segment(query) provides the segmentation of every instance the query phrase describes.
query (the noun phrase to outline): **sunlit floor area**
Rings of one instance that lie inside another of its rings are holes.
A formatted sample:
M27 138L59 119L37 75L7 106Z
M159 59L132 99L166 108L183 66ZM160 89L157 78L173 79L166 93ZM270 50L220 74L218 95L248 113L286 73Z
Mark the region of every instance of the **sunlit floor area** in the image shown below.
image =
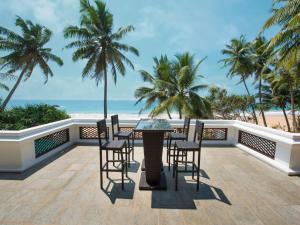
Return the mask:
M100 189L99 166L99 151L97 146L77 146L63 153L44 164L24 174L0 174L0 224L61 224L65 225L78 224L111 224L131 224L144 225L159 224L163 225L170 224L184 224L188 225L197 224L231 224L261 224L270 225L274 224L285 225L299 224L300 218L300 177L290 177L263 163L251 156L235 148L202 148L201 169L201 181L200 190L196 192L196 183L189 174L180 174L178 186L179 190L175 192L172 170L168 171L165 154L163 158L165 165L164 171L167 179L167 191L140 191L138 187L141 171L141 164L143 157L143 150L139 146L135 150L135 161L131 163L128 174L130 179L125 179L125 191L121 191L121 173L109 173L110 179L104 178L105 191Z

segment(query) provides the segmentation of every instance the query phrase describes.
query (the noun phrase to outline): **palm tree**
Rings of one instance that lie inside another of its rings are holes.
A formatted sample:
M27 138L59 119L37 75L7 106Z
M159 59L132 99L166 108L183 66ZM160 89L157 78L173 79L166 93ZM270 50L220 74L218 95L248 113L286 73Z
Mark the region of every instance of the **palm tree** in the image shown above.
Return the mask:
M191 117L198 118L202 118L211 116L211 112L210 103L204 98L199 95L198 92L207 88L208 85L198 84L197 79L202 76L197 74L201 63L206 59L204 58L195 63L194 56L187 53L175 55L175 59L172 63L172 70L168 77L163 80L163 85L169 90L169 94L168 99L160 104L153 110L153 114L157 115L171 108L177 110L179 114L179 118L182 119L183 115L184 114Z
M273 7L272 11L273 13L271 17L266 21L263 27L263 31L275 25L280 25L284 27L285 27L290 20L298 15L300 11L300 0L273 0Z
M87 60L86 64L82 72L82 78L89 77L95 80L97 86L100 80L104 79L104 117L107 118L107 72L110 68L115 84L117 81L117 72L124 76L126 72L126 68L124 64L125 63L134 70L134 65L122 52L130 52L137 56L140 54L136 48L119 42L128 33L134 30L134 26L128 26L124 28L120 28L115 32L113 32L113 16L106 7L105 3L99 0L95 0L95 6L92 6L88 0L80 0L80 11L81 15L80 22L80 26L68 26L64 31L65 38L69 38L76 39L66 46L66 48L76 48L73 54L73 61L83 60Z
M198 92L207 88L207 85L197 83L198 78L204 77L198 74L199 67L206 58L206 57L202 59L195 63L194 56L187 52L185 53L176 55L173 64L173 80L170 84L171 86L171 90L174 90L174 92L168 100L166 105L170 104L178 110L180 119L181 119L183 113L191 117L202 118L211 116L211 110L210 103L204 98L199 95Z
M140 113L152 107L153 109L150 113L150 116L154 116L154 110L156 104L163 104L163 102L167 100L170 95L171 91L165 86L165 82L170 78L171 68L171 64L167 57L168 56L161 56L159 60L157 57L153 58L155 64L153 68L154 74L152 75L145 70L141 70L140 73L143 81L149 83L152 87L141 87L135 90L135 97L138 99L136 105L144 100L146 100L144 107L140 111ZM172 119L169 108L165 108L168 115L169 119Z
M268 85L264 85L262 88L262 99L263 103L269 105L273 104L281 109L283 113L289 133L291 131L291 127L286 113L287 103L290 102L288 83L283 80L281 76L276 73L278 72L274 70L270 72L270 73L265 75L266 80L268 81Z
M268 50L266 50L267 48L268 43L265 37L259 36L251 43L253 57L254 67L255 82L258 82L257 88L258 90L258 94L257 94L259 105L259 109L261 113L264 125L265 126L267 127L267 124L264 112L264 106L262 103L262 90L263 80L262 78L263 74L267 73L269 72L268 63L270 56L271 58L272 51Z
M244 85L244 86L249 97L251 96L249 89L246 83L246 79L252 74L254 66L253 63L253 56L251 50L251 43L247 42L244 36L243 35L238 39L232 39L230 43L226 45L226 48L222 50L222 54L227 56L228 57L220 61L224 64L224 67L230 67L229 71L227 75L230 78L237 76ZM255 110L255 105L254 102L251 106L254 120L256 124L258 123Z
M150 114L152 116L156 116L164 112L169 112L170 110L174 110L178 111L180 120L184 114L196 118L207 117L211 115L210 105L208 101L199 95L198 91L206 88L207 85L197 84L197 80L198 76L197 73L200 65L204 59L200 60L198 63L194 64L194 57L187 53L176 56L176 60L169 62L166 57L163 57L159 60L155 58L155 71L154 75L151 75L145 71L141 71L141 74L144 81L150 83L151 87L141 87L136 90L135 95L138 99L139 102L146 98L146 104L143 110L155 105Z
M8 74L12 74L20 70L20 74L16 80L16 82L5 99L1 107L2 111L4 109L16 90L22 80L26 81L30 78L34 69L39 66L45 78L45 84L47 81L49 76L53 77L53 73L47 61L52 61L59 65L63 65L63 61L57 56L51 53L51 49L45 46L49 41L51 39L52 33L49 29L41 25L32 23L30 20L24 20L20 17L17 17L15 25L21 29L21 34L18 34L4 27L0 27L0 50L7 52L9 53L1 58L1 69L6 69Z

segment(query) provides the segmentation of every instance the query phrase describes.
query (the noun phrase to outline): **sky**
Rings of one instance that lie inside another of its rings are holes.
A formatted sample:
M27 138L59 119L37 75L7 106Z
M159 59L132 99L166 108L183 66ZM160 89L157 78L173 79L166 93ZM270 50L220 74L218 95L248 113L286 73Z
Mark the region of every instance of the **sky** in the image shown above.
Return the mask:
M200 67L199 74L204 76L198 83L217 86L228 89L229 93L240 94L245 94L244 88L238 84L238 79L229 80L226 76L228 69L222 68L222 64L217 62L223 58L221 50L233 38L237 38L243 34L249 41L256 37L262 26L271 13L272 0L153 0L106 0L106 4L114 16L114 30L122 26L133 25L136 29L126 37L123 42L134 46L141 52L139 57L129 54L127 55L135 65L135 70L128 68L125 77L119 76L115 86L110 75L108 90L108 99L118 100L134 99L134 89L146 85L142 81L138 71L142 69L152 72L153 57L158 57L162 54L166 54L169 58L173 58L175 54L189 52L194 55L197 60L207 57ZM69 25L79 25L79 0L0 0L0 25L18 32L20 31L14 26L16 15L48 27L53 31L53 36L47 46L53 49L53 53L61 57L65 64L61 67L50 63L54 75L44 85L44 77L38 68L34 71L30 79L20 85L12 98L16 99L70 99L74 100L103 99L103 83L96 86L95 81L88 79L82 79L81 72L84 66L84 61L72 62L72 50L63 48L71 40L65 40L63 36L63 29ZM275 32L271 30L265 33L268 38ZM0 97L4 97L7 93L0 91ZM249 79L248 84L253 85ZM8 81L9 86L13 84ZM207 94L203 91L202 95Z

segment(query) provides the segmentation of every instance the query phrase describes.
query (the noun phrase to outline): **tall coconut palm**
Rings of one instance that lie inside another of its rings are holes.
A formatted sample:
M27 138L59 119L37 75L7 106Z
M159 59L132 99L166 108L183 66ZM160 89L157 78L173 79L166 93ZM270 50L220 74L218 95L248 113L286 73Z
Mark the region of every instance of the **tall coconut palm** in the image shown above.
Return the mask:
M149 115L156 116L164 112L168 112L170 110L174 110L178 111L180 120L184 116L182 114L196 118L207 117L211 115L210 103L199 95L198 91L205 89L208 85L198 84L197 81L198 75L197 75L200 64L202 63L204 59L201 60L195 64L194 61L194 57L188 53L184 53L176 56L176 60L164 64L164 58L161 58L159 67L155 66L157 68L156 73L152 76L148 73L142 70L142 76L144 80L151 84L151 87L141 87L136 90L136 96L140 100L147 99L146 104L144 108L149 108L154 105L155 106Z
M291 131L291 127L288 119L286 111L288 102L290 102L289 89L288 85L289 86L288 82L284 81L281 75L279 75L277 70L274 70L269 73L264 75L264 76L268 82L268 84L263 86L262 89L262 101L266 104L272 104L280 108L282 111L286 122L287 128L289 132Z
M61 66L64 62L59 57L51 53L51 49L45 46L50 40L53 33L47 28L38 24L35 24L29 20L24 20L20 17L17 17L15 24L21 31L21 35L4 27L0 27L0 50L9 53L1 57L1 70L7 70L7 74L12 74L20 70L20 74L16 80L16 82L11 89L8 95L3 102L1 106L2 111L5 108L22 80L25 81L31 77L33 71L37 66L40 68L45 79L45 84L47 81L49 76L53 77L53 73L48 63L50 60Z
M243 83L247 93L249 97L252 96L250 93L249 89L246 82L247 78L252 74L253 70L253 56L251 50L251 43L247 42L244 36L243 35L238 39L232 39L229 44L227 44L225 49L221 50L222 54L227 56L227 58L221 60L221 61L224 65L224 67L229 67L229 71L227 75L230 78L237 77L240 79L240 83ZM258 123L256 114L255 109L255 104L251 104L252 111L254 120L256 124Z
M124 38L126 34L134 30L134 26L128 26L124 28L119 28L115 33L113 30L113 16L106 7L105 3L99 0L95 0L95 5L90 4L89 0L80 0L80 11L81 15L80 20L80 26L68 26L64 31L65 38L76 39L66 46L66 48L76 48L73 54L73 61L83 60L87 60L86 64L82 72L82 78L89 77L95 79L97 86L100 80L104 80L104 117L107 118L107 84L108 80L107 75L108 69L110 69L114 82L117 83L117 72L124 76L126 72L126 68L124 64L125 63L134 70L134 65L124 54L124 52L130 52L137 56L140 54L137 49L131 46L118 42Z
M165 84L171 76L170 77L171 69L171 64L167 57L168 56L161 56L160 59L156 58L153 59L155 64L153 68L154 74L152 75L145 70L141 70L140 73L143 81L148 83L152 86L148 87L141 87L135 90L135 97L138 99L136 105L144 100L146 101L144 107L140 111L140 113L151 108L152 106L153 110L150 112L150 116L155 116L154 112L155 106L161 104L168 99L172 91L166 88ZM168 115L169 119L172 119L170 112L170 108L165 108Z
M257 87L258 91L257 96L258 97L259 109L261 113L264 125L265 126L267 126L267 124L264 111L264 106L262 103L262 93L263 77L262 79L263 74L268 73L269 71L268 65L269 65L268 61L271 56L272 52L271 50L266 50L268 45L268 42L265 37L259 36L251 43L252 52L253 56L253 61L254 65L253 70L254 68L255 82L259 83L258 84Z
M198 78L202 77L198 73L199 68L201 64L205 59L204 58L195 63L194 55L187 53L175 55L175 59L172 63L172 71L167 79L165 79L163 84L169 91L170 89L168 99L160 104L154 109L153 114L157 115L169 108L177 110L179 114L179 118L182 120L183 114L191 117L198 118L203 118L211 116L211 112L210 103L204 98L199 95L199 91L207 88L207 85L201 84L198 83Z

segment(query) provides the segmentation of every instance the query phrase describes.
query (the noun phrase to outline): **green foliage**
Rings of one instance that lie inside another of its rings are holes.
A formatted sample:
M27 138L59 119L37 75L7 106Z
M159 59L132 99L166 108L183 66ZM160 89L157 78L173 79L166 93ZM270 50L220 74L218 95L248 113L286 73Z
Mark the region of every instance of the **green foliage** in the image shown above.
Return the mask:
M247 115L249 113L250 105L252 104L253 98L249 98L248 96L242 95L232 95L228 94L227 90L214 86L213 86L209 88L209 95L207 96L207 100L211 103L211 107L215 118L228 119L239 119L245 121L249 119Z
M144 107L141 111L148 109L154 105L154 108L149 115L156 116L167 111L170 119L170 111L178 111L180 119L184 115L195 118L208 118L211 114L210 105L207 100L199 95L199 91L204 89L208 86L202 84L198 84L198 78L202 76L197 75L200 64L205 60L203 59L196 63L194 61L194 57L188 53L183 53L185 54L176 55L174 61L170 61L166 56L161 56L160 59L154 57L154 74L152 75L146 71L140 71L142 80L150 84L150 87L141 87L136 90L135 95L137 99L137 104L143 100L146 100Z
M29 105L25 107L16 107L8 110L0 111L0 130L19 130L28 128L57 121L69 118L69 116L66 112L59 110L54 106L43 104L37 105Z

